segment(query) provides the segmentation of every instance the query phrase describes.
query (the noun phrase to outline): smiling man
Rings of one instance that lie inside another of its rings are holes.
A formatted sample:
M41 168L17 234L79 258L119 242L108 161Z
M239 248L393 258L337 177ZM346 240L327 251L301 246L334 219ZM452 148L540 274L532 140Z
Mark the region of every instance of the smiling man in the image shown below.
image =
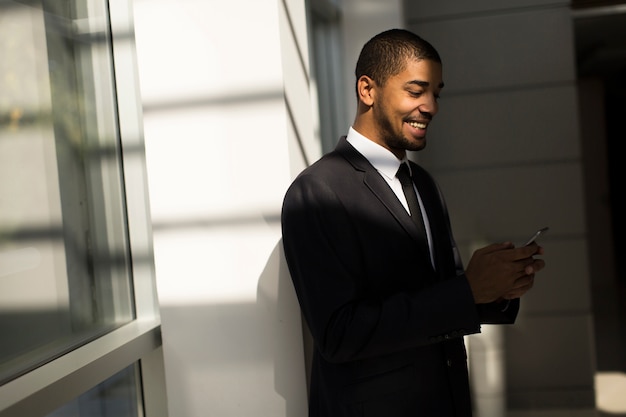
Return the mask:
M426 130L430 121L437 112L439 95L443 86L441 61L436 51L426 43L422 49L401 51L397 54L390 53L394 49L393 38L386 39L381 36L379 40L373 39L369 44L371 49L364 48L356 68L356 85L358 104L357 116L353 128L364 136L392 152L399 159L403 159L407 150L418 151L426 147ZM377 61L388 54L388 61L383 65ZM397 36L404 32L388 32ZM400 44L395 48L403 48Z
M521 298L533 285L535 274L544 267L544 260L534 258L544 250L535 244L517 249L511 242L495 243L475 252L465 269L458 255L444 202L435 182L423 168L408 159L406 151L424 150L428 128L438 110L438 97L444 85L440 55L428 42L407 30L395 29L378 34L364 45L356 66L357 115L346 137L341 137L335 149L302 172L294 181L285 195L282 214L283 247L298 299L314 340L309 417L377 416L410 417L472 416L464 335L480 332L481 323L514 323Z

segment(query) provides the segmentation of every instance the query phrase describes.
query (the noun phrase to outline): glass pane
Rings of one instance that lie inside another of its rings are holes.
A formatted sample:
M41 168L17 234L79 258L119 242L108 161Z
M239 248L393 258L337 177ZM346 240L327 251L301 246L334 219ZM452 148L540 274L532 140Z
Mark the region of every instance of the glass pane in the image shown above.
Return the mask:
M91 389L76 399L70 402L54 412L46 417L134 417L139 416L140 394L138 382L138 366L132 365L102 383Z
M110 38L106 0L30 0L18 1L2 0L0 4L0 174L0 336L0 384L134 318L133 313L119 140L118 136Z

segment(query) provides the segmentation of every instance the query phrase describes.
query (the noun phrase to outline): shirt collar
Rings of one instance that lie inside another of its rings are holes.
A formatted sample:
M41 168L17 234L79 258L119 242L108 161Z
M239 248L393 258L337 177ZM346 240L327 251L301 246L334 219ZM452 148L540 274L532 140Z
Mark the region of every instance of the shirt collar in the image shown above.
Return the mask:
M350 127L347 137L347 141L373 165L375 169L389 180L393 180L399 168L401 163L408 162L406 156L400 161L391 151L376 143L359 133L354 128Z

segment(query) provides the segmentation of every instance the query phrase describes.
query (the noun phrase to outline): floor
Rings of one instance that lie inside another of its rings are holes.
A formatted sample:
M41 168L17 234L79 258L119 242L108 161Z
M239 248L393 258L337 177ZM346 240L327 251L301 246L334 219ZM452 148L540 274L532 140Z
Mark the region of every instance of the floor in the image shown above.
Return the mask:
M626 374L618 372L609 372L605 373L598 373L595 378L596 390L596 409L560 409L517 411L510 411L506 412L506 416L499 415L497 406L490 410L477 415L474 417L626 417Z

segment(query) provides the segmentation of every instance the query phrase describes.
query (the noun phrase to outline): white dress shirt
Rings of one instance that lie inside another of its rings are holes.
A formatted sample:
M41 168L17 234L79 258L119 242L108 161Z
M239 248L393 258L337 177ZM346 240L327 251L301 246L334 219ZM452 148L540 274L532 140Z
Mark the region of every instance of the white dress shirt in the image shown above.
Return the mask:
M400 181L396 176L401 163L409 162L406 157L400 161L392 152L362 135L350 127L347 137L347 141L370 162L388 184L408 213L410 212ZM432 241L428 218L425 210L418 190L415 189L425 225L430 254L431 262L434 267L434 262L432 246Z

